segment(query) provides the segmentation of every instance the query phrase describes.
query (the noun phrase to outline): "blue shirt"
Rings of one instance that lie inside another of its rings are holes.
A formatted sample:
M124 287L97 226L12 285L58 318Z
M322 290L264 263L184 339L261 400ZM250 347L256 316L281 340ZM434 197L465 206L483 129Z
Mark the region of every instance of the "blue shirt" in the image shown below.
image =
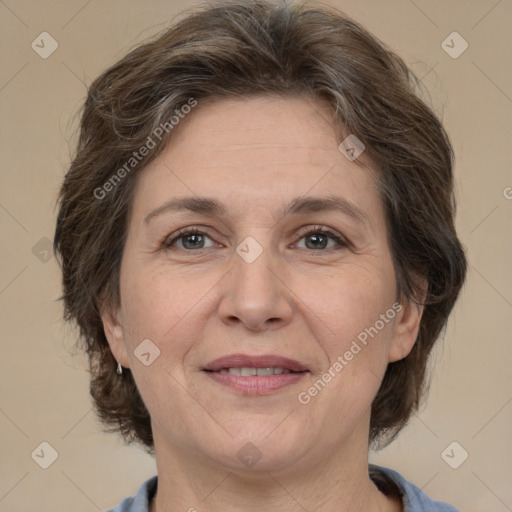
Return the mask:
M404 512L459 512L454 507L446 503L432 500L420 489L408 481L396 471L376 465L370 465L371 468L376 469L386 474L398 487L403 494L402 498ZM157 476L154 476L143 483L135 496L126 498L114 509L106 512L149 512L149 504L156 492L157 484Z

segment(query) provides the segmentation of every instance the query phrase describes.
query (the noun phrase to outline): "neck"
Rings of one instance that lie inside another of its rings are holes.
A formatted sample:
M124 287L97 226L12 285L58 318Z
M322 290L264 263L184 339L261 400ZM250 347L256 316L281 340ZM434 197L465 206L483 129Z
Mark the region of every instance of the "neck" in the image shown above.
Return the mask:
M372 512L403 512L403 507L401 503L382 494L371 480L368 473L368 446L365 452L353 442L351 453L332 450L331 454L326 453L324 458L316 456L316 464L305 457L291 467L274 471L238 470L219 463L201 455L195 455L164 443L154 430L157 458L158 484L157 493L150 506L150 512L162 512L172 510L180 510L192 512L212 512L216 511L231 512L242 510L246 512L259 512L263 510L271 512L303 512L308 509L323 512L357 511ZM355 453L362 453L364 457L353 458Z

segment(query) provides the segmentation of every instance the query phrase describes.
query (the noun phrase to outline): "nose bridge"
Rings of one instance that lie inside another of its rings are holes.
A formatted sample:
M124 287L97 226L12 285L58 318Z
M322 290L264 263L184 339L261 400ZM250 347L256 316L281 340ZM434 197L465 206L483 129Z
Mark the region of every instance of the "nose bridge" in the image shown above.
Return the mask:
M277 266L273 262L272 250L268 246L264 249L253 237L247 237L236 249L236 254L233 258L233 272L237 290L243 292L251 292L256 298L256 294L273 296L275 291L275 284L271 277L275 280L275 276L270 268Z
M292 309L288 292L278 275L280 265L276 258L275 254L267 243L260 243L254 237L248 236L236 247L236 252L233 256L231 270L228 274L219 310L223 320L229 322L238 321L244 324L248 329L262 329L268 324L274 324L280 320L283 324L290 320Z

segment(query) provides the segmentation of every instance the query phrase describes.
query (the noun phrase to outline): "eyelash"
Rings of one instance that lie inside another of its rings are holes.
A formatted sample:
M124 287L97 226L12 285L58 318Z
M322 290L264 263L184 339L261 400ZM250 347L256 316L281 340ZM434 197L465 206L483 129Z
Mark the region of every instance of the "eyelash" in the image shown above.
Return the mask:
M332 248L319 250L311 249L305 249L314 252L325 252L345 248L349 246L349 242L344 238L329 230L321 226L313 226L303 230L300 235L299 241L310 235L315 234L325 235L332 239L336 242L337 246ZM172 235L165 238L162 244L162 247L167 250L173 250L173 244L180 239L190 235L205 235L211 238L207 233L196 228L182 228ZM200 252L209 248L193 249L180 249L181 250L191 252Z

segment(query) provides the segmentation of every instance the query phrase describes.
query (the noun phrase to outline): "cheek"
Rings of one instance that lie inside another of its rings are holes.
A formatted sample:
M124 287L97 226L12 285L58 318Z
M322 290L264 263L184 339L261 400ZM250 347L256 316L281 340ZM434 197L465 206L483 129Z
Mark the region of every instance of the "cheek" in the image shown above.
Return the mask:
M335 273L330 275L323 279L312 279L307 276L298 278L297 283L297 296L304 299L304 302L314 310L316 318L333 334L353 336L357 334L354 330L360 329L374 323L395 301L395 284L393 272L379 265L374 267L367 265L348 264L343 266Z
M133 348L144 339L148 338L155 342L161 349L168 351L170 347L178 351L187 343L187 331L193 337L194 326L199 326L198 318L207 303L207 291L215 285L215 280L204 275L204 279L187 279L168 269L148 266L145 269L143 264L128 266L121 282L122 313L128 344Z
M393 305L395 301L394 282L388 283L380 277L369 280L364 278L364 273L353 272L350 279L346 277L336 282L332 281L328 291L318 303L316 312L321 315L322 321L317 323L317 328L314 333L325 355L324 366L321 372L314 375L308 387L303 389L300 399L313 403L320 410L330 410L333 425L337 425L337 418L343 416L346 420L348 429L351 421L363 417L379 388L388 363L388 356L393 336L395 311Z
M316 338L321 341L322 348L326 356L325 365L330 368L336 361L341 361L345 377L350 376L350 387L361 385L365 379L382 373L387 363L387 358L393 333L394 319L395 285L394 274L390 268L353 265L346 265L343 270L322 283L306 279L301 281L299 294L307 298L304 302L308 317L312 321L311 330Z

